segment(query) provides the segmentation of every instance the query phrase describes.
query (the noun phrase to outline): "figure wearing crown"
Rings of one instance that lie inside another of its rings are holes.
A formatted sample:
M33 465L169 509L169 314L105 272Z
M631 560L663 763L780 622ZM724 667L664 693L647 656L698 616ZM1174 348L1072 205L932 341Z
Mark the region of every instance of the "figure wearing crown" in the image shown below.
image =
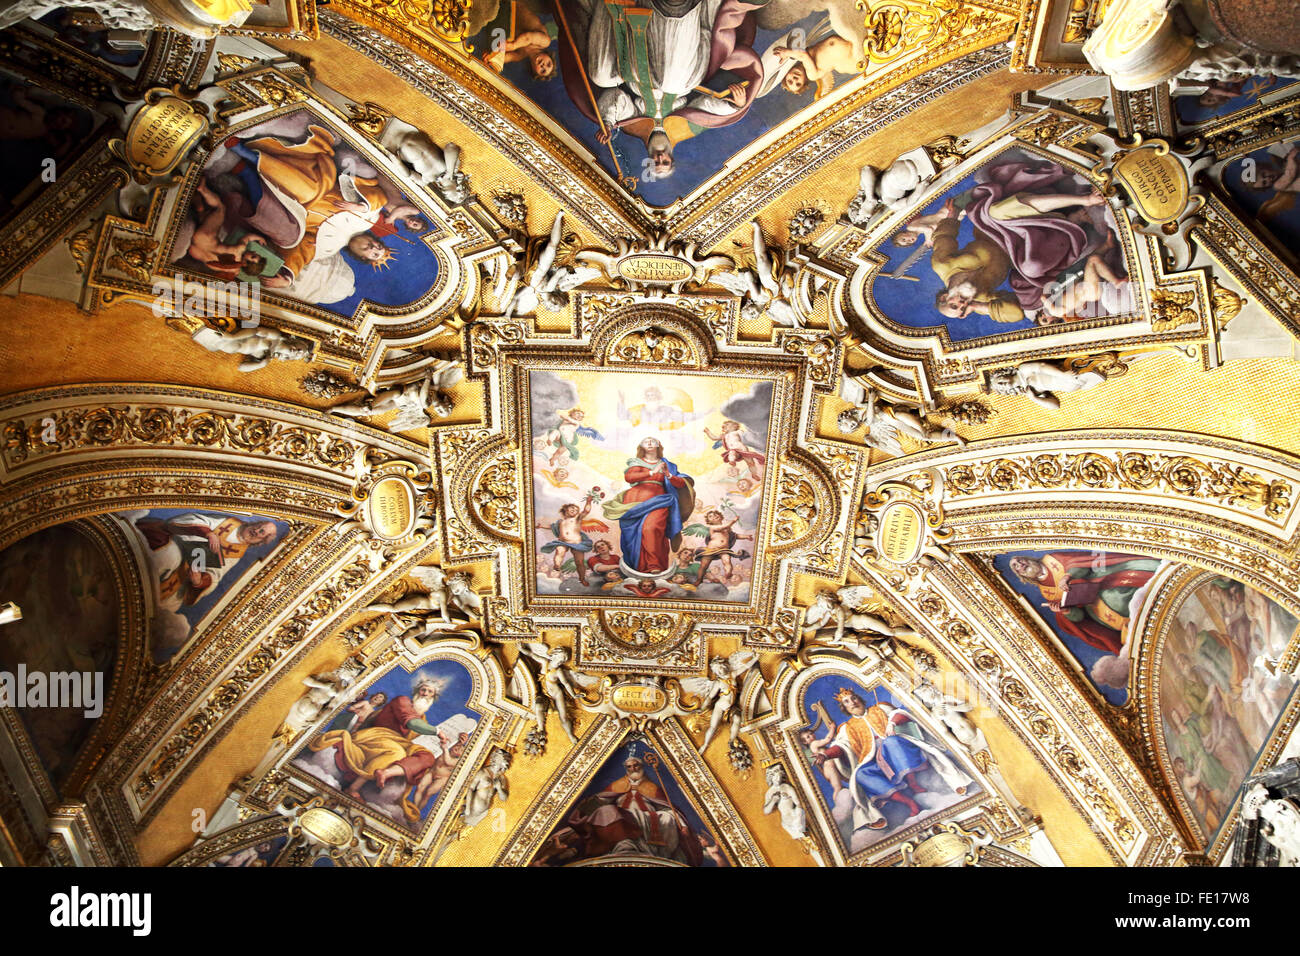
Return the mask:
M830 745L815 753L813 758L819 767L830 760L838 777L849 781L855 806L854 829L885 829L889 824L879 807L887 801L897 802L905 808L909 821L925 812L914 798L928 789L917 779L917 774L926 769L932 769L950 790L961 796L973 782L943 751L925 740L919 727L906 712L878 699L869 707L856 691L841 687L834 698L848 718L837 727Z

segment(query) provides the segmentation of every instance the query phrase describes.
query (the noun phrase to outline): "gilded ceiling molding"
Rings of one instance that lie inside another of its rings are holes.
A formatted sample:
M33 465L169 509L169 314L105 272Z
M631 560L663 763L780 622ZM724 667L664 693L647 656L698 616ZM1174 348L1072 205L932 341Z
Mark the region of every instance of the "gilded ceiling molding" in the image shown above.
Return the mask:
M519 105L473 73L464 60L412 32L399 12L393 12L394 19L350 0L319 12L322 31L369 57L473 130L479 137L515 162L538 187L600 235L609 238L629 232L643 233L650 225L639 207L585 162L577 162L562 140ZM585 195L590 202L577 201Z
M1230 202L1215 190L1204 209L1204 224L1193 228L1191 236L1223 270L1239 282L1265 310L1295 336L1300 339L1300 277L1247 222Z
M7 505L0 521L0 544L68 519L167 501L244 509L253 506L270 514L334 520L336 504L350 500L357 462L369 459L422 460L423 449L405 439L297 406L203 389L142 384L48 388L13 394L0 401L0 499Z
M710 248L774 195L918 107L974 79L1004 69L1009 58L999 42L1010 34L1013 10L1001 3L981 4L988 23L959 42L937 45L918 58L904 58L818 116L809 126L766 137L755 158L726 171L662 215L656 217L569 146L498 89L482 79L463 56L453 54L411 32L419 28L388 7L381 11L353 0L320 15L324 31L373 58L438 103L528 172L537 185L604 237L612 239L629 231L645 236L660 229ZM585 204L574 201L581 194L592 199Z
M850 513L842 504L860 494L863 459L860 451L815 441L814 398L828 394L837 380L843 353L834 337L815 329L779 329L771 341L741 339L734 328L718 324L710 300L680 295L671 305L648 301L612 308L578 331L542 332L532 320L480 320L467 329L470 377L486 380L484 425L440 427L433 436L433 461L443 478L442 503L445 559L463 561L496 558L499 593L488 605L487 630L496 638L537 640L536 627L552 625L578 629L577 659L594 672L650 671L670 674L703 667L703 641L684 652L690 630L669 626L684 644L663 645L663 659L648 658L607 626L607 618L574 612L569 596L540 587L546 571L538 561L534 538L540 517L534 507L530 471L540 437L553 422L531 420L529 393L540 382L580 380L591 388L642 389L670 363L683 388L729 379L738 392L764 396L767 458L774 463L759 482L770 502L754 531L753 551L776 559L757 562L747 599L726 604L691 598L693 587L674 600L656 601L656 611L681 623L687 614L693 626L745 633L745 642L768 649L791 649L796 636L794 615L787 606L797 571L834 579L846 573L851 534ZM601 593L599 605L610 610L636 608L642 601L626 588ZM655 590L651 575L638 583ZM664 362L670 349L676 360Z
M460 639L446 639L418 650L386 637L350 660L344 686L357 686L320 697L307 722L294 724L293 740L274 746L260 768L235 783L227 800L194 844L171 865L205 865L245 848L287 838L271 848L263 847L263 865L289 866L310 865L317 856L327 853L338 865L432 866L457 840L472 838L490 806L479 808L477 787L491 766L501 768L498 755L506 753L506 769L525 708L507 696L507 680L496 657ZM473 725L455 745L456 754L430 808L398 821L320 778L301 758L316 752L307 746L341 717L359 687L391 686L406 692L403 680L413 681L412 694L423 680L439 681L457 671L469 677L470 688L441 686L448 696L463 697L463 708L475 714ZM329 686L322 681L342 679L343 669L312 679L313 694ZM349 821L346 829L334 817Z
M412 348L459 326L458 314L478 300L483 277L479 265L500 256L496 221L476 198L458 194L454 206L431 184L412 174L394 151L371 134L371 126L356 123L357 103L350 116L313 87L310 76L296 63L251 61L219 73L216 82L199 94L209 100L220 94L232 105L216 114L202 139L189 151L184 181L171 188L156 183L139 218L105 215L91 235L79 240L93 308L124 300L144 302L173 329L191 336L207 327L224 334L234 331L234 318L255 309L254 326L310 349L315 362L344 370L363 383L376 378L387 348ZM424 224L416 238L402 237L431 257L430 286L416 301L401 305L378 305L365 300L349 315L264 283L256 286L251 307L247 285L220 281L231 277L198 270L185 245L195 233L191 216L210 162L223 142L256 136L256 130L277 120L320 127L399 188Z

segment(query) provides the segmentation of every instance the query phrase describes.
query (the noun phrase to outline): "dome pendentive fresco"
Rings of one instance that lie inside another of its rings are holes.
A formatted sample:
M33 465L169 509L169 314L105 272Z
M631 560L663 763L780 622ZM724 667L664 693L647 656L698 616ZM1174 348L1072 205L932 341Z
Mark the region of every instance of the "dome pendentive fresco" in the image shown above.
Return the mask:
M357 0L0 2L0 623L0 866L1066 867L1285 866L1300 862L1300 439L1293 397L1300 388L1300 15L1265 17L1243 0L444 0L425 5Z

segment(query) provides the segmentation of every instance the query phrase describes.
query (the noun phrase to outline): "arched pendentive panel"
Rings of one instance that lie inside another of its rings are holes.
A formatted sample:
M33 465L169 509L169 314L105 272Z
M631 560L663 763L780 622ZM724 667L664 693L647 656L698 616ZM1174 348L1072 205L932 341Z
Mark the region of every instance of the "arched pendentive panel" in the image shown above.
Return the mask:
M1159 769L1192 836L1211 862L1221 860L1232 838L1243 780L1274 764L1295 727L1300 704L1296 701L1294 665L1300 631L1300 613L1231 578L1187 566L1169 578L1152 603L1144 638L1150 650L1143 656L1139 679L1144 726L1155 746Z
M892 482L932 484L943 500L937 526L947 552L1003 553L1028 549L1100 551L1150 555L1209 570L1247 584L1281 606L1295 610L1297 517L1294 490L1300 473L1295 459L1266 449L1192 435L1142 431L1114 431L993 440L959 450L922 453L902 462L873 469L873 487ZM968 559L950 560L926 570L893 566L867 543L865 568L884 590L897 592L901 606L938 629L940 642L970 664L973 675L1026 720L1025 728L1083 790L1086 804L1098 810L1103 824L1133 850L1147 841L1137 836L1134 821L1148 820L1156 831L1172 837L1175 820L1182 841L1198 851L1200 843L1185 826L1163 772L1157 771L1154 727L1133 708L1118 708L1106 702L1082 673L1043 637L1043 626L1012 601L995 571ZM1025 689L1042 693L1056 719L1044 724ZM1153 642L1141 640L1132 662L1140 679ZM1141 803L1141 793L1158 794L1170 813L1160 815ZM1082 752L1060 732L1067 728L1094 743ZM1110 764L1104 776L1090 780L1084 766L1087 761ZM1132 761L1113 761L1115 738L1126 746ZM1105 775L1119 785L1114 792L1101 785ZM965 608L966 621L953 616L953 607ZM1294 648L1279 665L1289 670Z
M335 520L337 505L350 501L358 463L387 459L424 460L427 452L412 442L297 406L202 389L130 384L43 389L7 396L0 405L0 546L40 529L78 517L152 507L210 507L294 519Z

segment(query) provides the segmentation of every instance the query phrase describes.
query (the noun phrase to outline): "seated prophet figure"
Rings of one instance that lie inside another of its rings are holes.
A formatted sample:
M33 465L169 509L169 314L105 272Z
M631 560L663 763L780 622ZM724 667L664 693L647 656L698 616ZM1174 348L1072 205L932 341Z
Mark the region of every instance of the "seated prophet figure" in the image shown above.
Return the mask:
M1046 555L1041 560L1017 555L1009 560L1010 569L1020 580L1037 586L1061 631L1109 654L1119 654L1126 642L1131 602L1135 593L1149 581L1161 564L1161 559L1125 554L1081 552L1059 552Z

